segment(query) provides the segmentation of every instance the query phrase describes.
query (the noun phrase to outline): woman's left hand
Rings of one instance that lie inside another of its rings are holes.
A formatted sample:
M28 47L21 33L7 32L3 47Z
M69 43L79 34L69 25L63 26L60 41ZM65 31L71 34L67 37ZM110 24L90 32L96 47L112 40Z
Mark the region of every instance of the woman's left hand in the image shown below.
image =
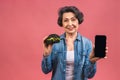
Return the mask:
M103 58L95 57L94 55L94 51L95 47L93 47L92 52L91 52L89 57L91 62L94 63L99 60L102 59L106 59L107 58L108 48L109 47L106 47L106 51L104 52L106 52L106 56Z

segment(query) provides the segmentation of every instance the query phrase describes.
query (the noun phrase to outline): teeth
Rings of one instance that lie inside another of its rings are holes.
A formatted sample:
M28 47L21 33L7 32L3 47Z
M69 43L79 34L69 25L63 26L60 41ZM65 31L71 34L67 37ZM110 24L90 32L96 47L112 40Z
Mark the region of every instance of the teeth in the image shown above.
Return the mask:
M72 29L73 29L73 27L69 28Z

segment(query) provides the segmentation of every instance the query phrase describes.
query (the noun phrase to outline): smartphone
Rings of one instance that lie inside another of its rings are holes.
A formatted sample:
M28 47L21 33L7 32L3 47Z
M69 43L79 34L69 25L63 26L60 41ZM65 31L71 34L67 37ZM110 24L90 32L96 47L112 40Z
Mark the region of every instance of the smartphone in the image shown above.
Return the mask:
M95 38L95 57L97 57L104 58L106 55L106 51L105 53L106 47L106 35L96 35Z

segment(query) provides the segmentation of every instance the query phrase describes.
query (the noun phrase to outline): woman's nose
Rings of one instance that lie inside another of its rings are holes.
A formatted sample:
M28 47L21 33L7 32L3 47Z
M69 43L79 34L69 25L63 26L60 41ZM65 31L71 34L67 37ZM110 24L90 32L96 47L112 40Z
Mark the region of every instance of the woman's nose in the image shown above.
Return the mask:
M70 20L69 19L68 25L72 25L72 21Z

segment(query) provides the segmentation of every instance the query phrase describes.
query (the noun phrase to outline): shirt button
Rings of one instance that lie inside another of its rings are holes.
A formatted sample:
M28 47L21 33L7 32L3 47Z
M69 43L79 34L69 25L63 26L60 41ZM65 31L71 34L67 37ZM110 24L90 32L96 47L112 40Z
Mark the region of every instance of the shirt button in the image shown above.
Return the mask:
M64 71L65 73L65 68Z

